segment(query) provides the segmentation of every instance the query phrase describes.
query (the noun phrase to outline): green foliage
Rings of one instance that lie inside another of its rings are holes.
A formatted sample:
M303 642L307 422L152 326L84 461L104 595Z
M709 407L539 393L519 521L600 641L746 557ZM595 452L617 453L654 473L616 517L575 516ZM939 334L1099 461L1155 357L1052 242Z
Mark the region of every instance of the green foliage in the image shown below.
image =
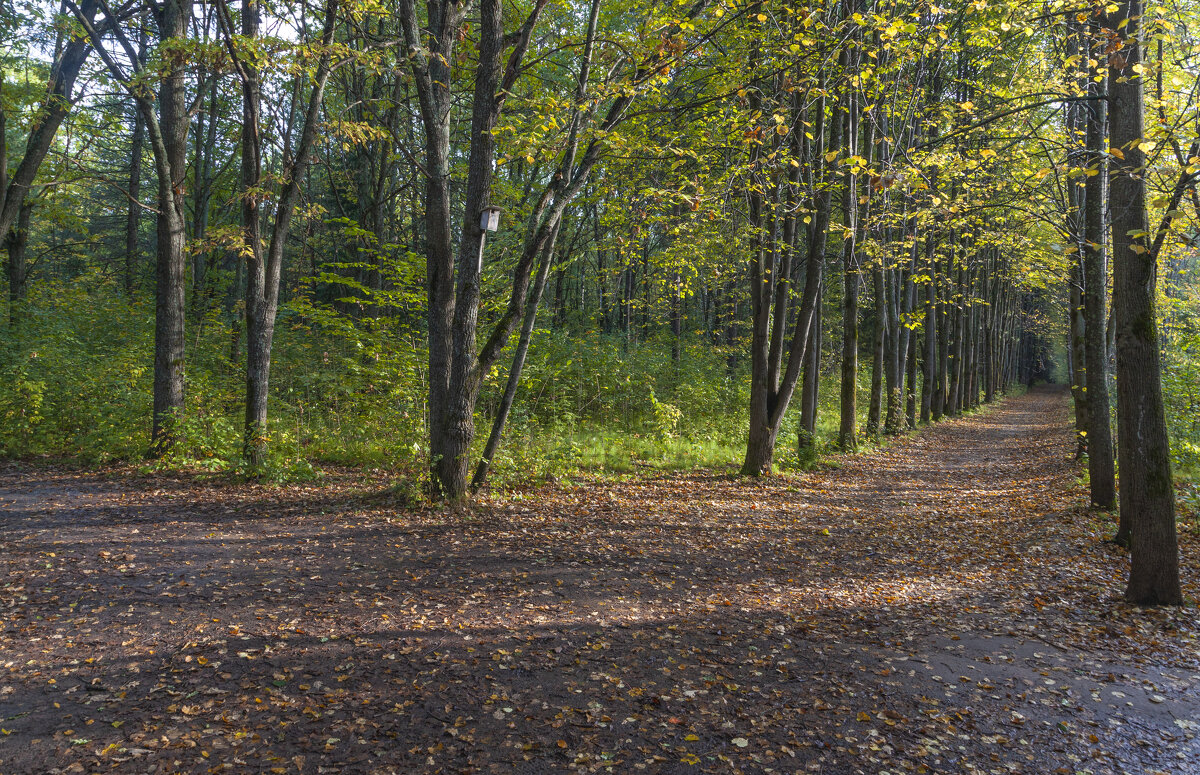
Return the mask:
M22 308L18 325L0 331L0 456L19 457L45 455L97 462L140 459L149 447L154 305L147 299L124 300L109 283L39 284ZM424 440L420 368L425 356L409 336L374 321L348 318L300 296L281 311L273 361L270 440L272 449L261 473L268 478L296 480L317 475L311 461L403 464L422 457ZM157 465L248 474L241 461L243 377L240 364L229 362L230 327L216 312L191 325L186 373L187 412L169 426L177 443Z
M47 455L77 457L90 462L136 458L145 451L149 431L153 308L149 303L126 303L108 292L88 290L86 281L69 285L46 284L37 287L22 309L19 323L0 332L0 415L5 419L0 432L0 454L12 457Z
M741 456L745 430L745 369L737 364L731 374L727 349L696 340L682 346L678 363L672 361L670 341L635 343L596 332L572 335L560 331L538 330L535 335L505 439L493 463L494 475L501 481L548 474L561 475L577 469L626 473L640 467L673 468L726 465ZM494 407L487 399L497 397L506 373L493 374L480 407L479 436L486 437Z
M1165 336L1163 384L1165 410L1172 443L1173 464L1180 477L1200 483L1200 301L1174 299L1168 305L1168 317Z

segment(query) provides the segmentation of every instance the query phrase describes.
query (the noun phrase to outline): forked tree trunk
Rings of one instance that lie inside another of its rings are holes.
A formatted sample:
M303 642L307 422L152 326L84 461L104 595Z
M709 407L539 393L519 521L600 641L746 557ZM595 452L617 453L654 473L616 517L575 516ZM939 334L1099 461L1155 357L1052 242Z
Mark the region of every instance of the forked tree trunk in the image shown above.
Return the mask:
M824 98L816 100L813 116L814 158L824 158L819 181L814 183L812 219L807 232L807 252L804 286L795 319L780 357L785 362L776 385L771 383L770 356L770 314L754 316L750 416L746 454L741 471L743 475L757 476L770 473L777 439L782 422L810 353L814 327L819 327L819 307L828 230L832 211L832 184L838 174L836 157L840 155L842 121L838 116L826 117ZM763 303L769 306L770 296L756 288L762 277L752 266L750 281L752 293L763 293ZM847 54L844 49L840 58L844 66ZM797 123L804 117L796 114Z
M267 421L271 353L279 300L284 251L315 141L325 86L331 70L330 46L333 42L339 5L338 0L326 0L320 44L321 53L304 110L303 126L291 159L285 158L283 181L276 205L269 242L264 248L260 227L258 196L261 182L262 126L260 115L261 84L257 62L243 58L239 63L243 89L242 192L243 235L246 242L246 388L243 456L253 469L264 464L268 448ZM255 40L259 32L259 0L244 0L241 35L248 40Z

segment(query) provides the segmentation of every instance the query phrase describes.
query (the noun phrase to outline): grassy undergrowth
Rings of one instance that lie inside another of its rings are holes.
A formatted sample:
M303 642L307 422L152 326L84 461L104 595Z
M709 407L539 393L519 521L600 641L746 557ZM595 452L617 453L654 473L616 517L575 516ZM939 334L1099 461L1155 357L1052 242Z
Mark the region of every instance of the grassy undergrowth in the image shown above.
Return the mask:
M141 463L149 441L154 308L147 300L127 300L97 281L38 286L21 312L19 324L0 331L0 457L46 459L92 465L138 461L146 468L238 476L253 474L278 481L319 480L322 466L335 465L387 470L415 484L424 475L427 456L424 371L426 359L419 334L393 321L367 324L296 299L281 310L272 365L271 454L263 470L246 471L240 457L243 375L228 324L217 309L190 322L186 371L187 411L176 420L177 445L164 460ZM518 487L550 477L621 476L649 470L736 469L743 457L747 422L748 370L740 348L719 347L695 334L673 361L669 341L632 342L597 332L571 334L537 331L504 440L491 470L494 489ZM833 453L838 423L837 356L826 352L815 445L803 451L797 448L798 395L779 438L775 466L781 472L803 470ZM490 374L478 408L476 453L488 434L495 400L507 375L504 367ZM870 372L861 371L859 390L859 426L866 427ZM863 438L861 450L886 442Z

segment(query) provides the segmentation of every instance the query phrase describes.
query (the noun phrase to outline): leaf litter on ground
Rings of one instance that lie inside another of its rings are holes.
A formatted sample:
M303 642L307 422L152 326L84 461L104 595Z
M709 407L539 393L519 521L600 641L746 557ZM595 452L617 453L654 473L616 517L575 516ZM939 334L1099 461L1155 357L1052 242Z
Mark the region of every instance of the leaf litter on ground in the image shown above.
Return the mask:
M25 772L868 772L1070 773L1189 772L1199 758L1200 698L1196 608L1140 610L1120 602L1128 558L1104 539L1112 524L1083 508L1063 393L1046 390L1015 398L978 416L946 421L869 455L847 456L831 471L753 481L710 472L576 482L513 497L487 496L466 511L398 510L368 493L386 490L387 482L344 470L320 486L271 487L171 477L10 467L0 472L4 628L0 637L0 772ZM1185 594L1197 598L1198 541L1183 534Z

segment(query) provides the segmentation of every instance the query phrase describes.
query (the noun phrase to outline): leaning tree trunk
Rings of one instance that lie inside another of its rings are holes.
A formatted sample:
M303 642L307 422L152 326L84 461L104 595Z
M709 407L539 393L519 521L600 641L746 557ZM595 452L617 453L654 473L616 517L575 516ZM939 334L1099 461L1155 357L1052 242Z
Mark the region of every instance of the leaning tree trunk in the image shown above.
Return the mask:
M0 235L7 235L18 220L22 208L42 163L53 145L57 130L73 105L74 84L92 48L92 36L76 36L72 34L56 42L56 57L52 63L44 99L36 112L25 142L23 155L6 186L0 189ZM77 17L94 28L94 19L100 5L98 0L83 0L73 9Z
M1110 147L1120 151L1125 159L1113 163L1110 193L1113 245L1119 437L1120 511L1130 522L1131 567L1125 598L1133 604L1181 604L1174 495L1168 439L1164 415L1155 299L1156 283L1156 255L1151 249L1145 197L1145 154L1142 148L1144 107L1139 36L1142 0L1130 0L1114 16L1124 23L1118 30L1122 47L1110 57Z
M814 446L816 424L818 409L822 344L822 301L818 294L806 351L801 399L801 409L800 426L798 434L798 446L802 449Z
M476 467L471 483L472 490L479 490L486 480L501 439L509 414L513 405L530 344L538 307L542 298L553 258L560 221L554 225L549 239L544 248L538 273L526 305L525 315L518 343L508 375L505 388L483 453Z

